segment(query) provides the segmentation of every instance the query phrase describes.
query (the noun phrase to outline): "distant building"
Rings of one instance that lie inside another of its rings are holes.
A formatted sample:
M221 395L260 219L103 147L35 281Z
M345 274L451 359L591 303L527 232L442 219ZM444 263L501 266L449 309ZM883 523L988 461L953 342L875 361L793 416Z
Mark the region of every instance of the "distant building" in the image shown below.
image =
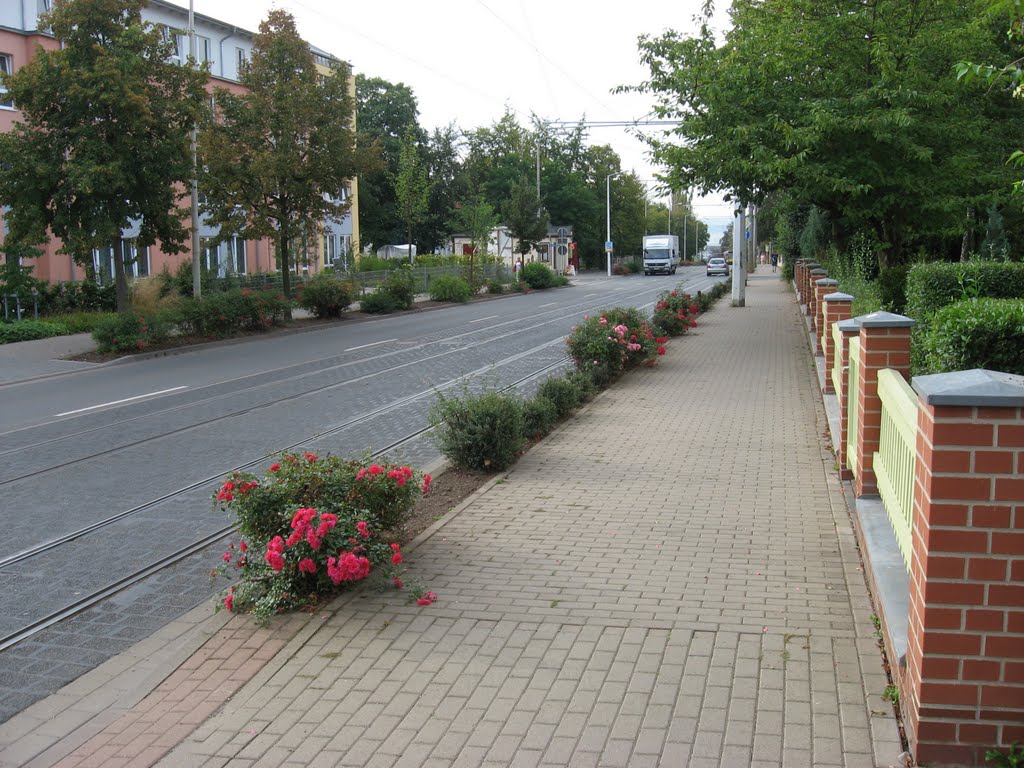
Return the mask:
M240 67L251 57L254 34L229 23L194 13L196 36L196 58L209 66L208 91L220 88L236 93L246 92L239 80ZM57 50L60 44L49 31L38 28L39 15L50 8L51 0L3 0L0 4L0 72L13 73L34 59L38 48ZM274 243L271 239L245 240L235 236L214 246L219 230L201 217L199 229L200 259L204 267L220 274L276 271ZM349 189L340 190L339 199L352 201L349 213L341 219L326 219L317 243L305 243L305 251L295 263L295 270L315 272L341 262L350 254L358 252L358 186L354 178ZM178 254L163 253L159 244L139 249L133 242L138 227L123 230L125 271L129 277L143 277L167 270L173 273L182 263L191 259L190 249ZM188 10L163 0L150 0L142 12L143 20L158 26L174 44L173 62L185 65L189 51ZM68 256L56 253L60 244L51 238L41 257L31 260L35 277L51 282L83 280L87 273ZM114 272L113 247L94 249L92 256L92 272L101 283L111 281ZM21 115L0 85L0 132L10 131ZM318 68L324 75L329 72L333 57L324 51L311 47ZM4 233L2 215L0 210L0 241ZM354 80L352 76L349 85L354 97Z

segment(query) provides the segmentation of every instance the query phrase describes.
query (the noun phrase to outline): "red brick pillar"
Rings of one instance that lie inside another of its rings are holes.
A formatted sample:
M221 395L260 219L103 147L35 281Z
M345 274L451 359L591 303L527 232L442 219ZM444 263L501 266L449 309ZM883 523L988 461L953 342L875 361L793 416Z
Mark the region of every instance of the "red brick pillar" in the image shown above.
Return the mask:
M876 312L856 318L860 326L860 339L861 355L859 365L858 415L856 496L873 495L878 493L873 466L873 456L879 447L881 424L881 403L878 393L878 372L886 368L894 369L905 378L909 378L910 354L910 331L916 321L906 317L886 312Z
M796 292L798 304L804 304L802 285L804 271L807 260L802 258L799 258L794 263L794 288Z
M839 292L827 293L821 297L823 325L823 329L820 335L820 346L825 359L825 381L823 389L824 394L832 394L836 392L832 379L832 372L837 354L836 346L833 340L833 325L843 320L850 319L853 296ZM840 357L841 365L844 360Z
M916 476L914 496L908 646L901 698L908 735L917 764L983 766L986 748L1005 748L1024 739L1024 377L980 370L917 377L911 382L919 397Z
M815 281L814 286L815 296L814 303L815 307L814 326L816 330L814 334L814 351L816 355L823 355L824 351L822 339L823 334L831 330L825 321L824 308L824 296L834 292L838 285L838 281L826 276Z
M841 356L842 372L840 378L840 388L836 391L840 412L840 430L839 445L837 455L840 480L851 480L854 474L848 467L848 451L847 447L849 431L848 387L849 363L849 342L851 338L859 337L860 327L855 319L850 318L839 322L839 328L842 334L841 347L835 351Z
M811 321L811 326L812 334L816 333L819 329L820 324L819 311L817 300L818 297L816 284L818 280L828 278L827 270L820 267L809 270L808 276L807 313ZM832 292L830 287L828 292Z
M805 315L809 312L811 297L811 271L822 267L818 263L809 261L804 264L803 274L803 278L801 286L801 292L802 302L805 308Z

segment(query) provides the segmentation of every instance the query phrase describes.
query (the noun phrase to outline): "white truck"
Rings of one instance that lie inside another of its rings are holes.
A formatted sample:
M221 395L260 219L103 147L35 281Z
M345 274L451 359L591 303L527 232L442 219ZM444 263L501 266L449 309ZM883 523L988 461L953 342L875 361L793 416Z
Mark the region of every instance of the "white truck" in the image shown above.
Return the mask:
M649 235L643 237L643 267L645 276L657 272L667 274L675 274L679 261L679 237L674 235Z

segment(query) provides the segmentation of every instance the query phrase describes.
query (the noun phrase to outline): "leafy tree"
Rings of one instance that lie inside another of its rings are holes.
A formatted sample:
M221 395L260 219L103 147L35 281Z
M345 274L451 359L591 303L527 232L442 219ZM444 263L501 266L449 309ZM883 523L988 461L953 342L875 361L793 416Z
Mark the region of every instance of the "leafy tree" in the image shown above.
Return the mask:
M727 225L719 241L719 244L722 248L724 258L731 258L733 245L733 240L734 222L730 221Z
M513 238L517 239L517 250L524 257L547 234L548 214L544 210L533 186L525 182L513 184L507 202L502 208L505 223L508 227Z
M988 211L988 221L986 229L986 235L980 247L981 258L992 260L1006 260L1009 256L1010 248L1005 229L1003 218L997 207L993 204Z
M406 243L413 244L412 233L413 228L425 220L429 208L430 192L430 185L427 178L427 170L420 156L415 129L410 127L407 131L401 146L397 173L394 178L394 184L398 211L406 226Z
M10 133L0 135L0 204L11 207L6 216L9 242L32 244L46 242L48 231L62 240L60 252L70 254L78 265L90 265L92 248L113 246L118 310L127 310L129 301L122 250L122 232L138 223L137 245L147 246L159 241L164 252L182 252L187 236L180 199L191 178L190 130L204 104L203 73L167 63L173 48L156 27L141 20L142 0L64 0L41 18L40 28L50 28L63 47L53 52L38 48L34 60L4 81L23 116Z
M696 187L702 191L727 190L742 201L761 203L770 192L788 190L800 203L820 206L836 224L835 235L867 228L878 243L881 265L903 263L915 246L958 246L965 211L988 203L1008 174L998 159L1005 143L1022 134L1022 122L1008 111L986 107L980 93L958 88L951 65L969 52L995 52L999 36L977 12L987 0L932 0L924 3L895 0L735 0L731 28L720 45L711 30L709 2L692 38L673 32L641 41L641 51L652 77L639 88L656 95L658 116L682 121L670 139L655 139L655 156L669 166L673 187Z
M485 255L487 252L490 235L499 222L498 215L490 204L478 196L459 209L459 222L465 233L470 237L472 244L472 253L470 259L470 282L473 282L473 273L474 259L477 254Z
M353 104L348 91L349 66L334 62L331 75L321 78L308 45L298 35L293 17L285 11L272 10L260 25L249 64L242 69L241 80L249 92L239 95L217 90L218 119L209 122L202 133L200 147L205 170L200 183L208 198L204 208L213 223L221 226L221 235L236 234L249 238L276 237L284 294L290 295L290 277L293 242L318 229L325 217L342 217L349 205L340 199L342 190L360 168L352 125Z
M421 228L419 240L423 244L425 252L431 252L446 242L453 229L460 225L456 207L461 201L469 197L469 190L459 153L464 143L461 132L452 124L443 128L435 129L429 138L426 148L426 163L430 188L429 208L425 222Z
M401 83L392 83L383 79L356 75L356 86L358 129L358 143L380 159L380 167L360 176L360 213L361 235L364 242L379 245L400 242L403 237L404 223L398 211L394 180L398 173L402 139L410 128L416 129L421 145L425 139L418 124L418 105L412 89Z

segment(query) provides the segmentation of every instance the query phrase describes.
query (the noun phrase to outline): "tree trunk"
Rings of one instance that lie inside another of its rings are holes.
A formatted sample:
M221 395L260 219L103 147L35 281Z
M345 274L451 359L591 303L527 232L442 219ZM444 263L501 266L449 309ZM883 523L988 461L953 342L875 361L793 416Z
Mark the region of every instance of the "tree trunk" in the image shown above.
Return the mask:
M290 266L290 249L289 238L286 225L280 229L278 238L280 253L280 260L282 275L282 291L286 299L291 299Z
M972 206L967 209L967 224L962 241L960 259L961 262L967 262L971 254L975 252L976 248L975 239L975 233L976 211Z
M119 314L129 311L130 307L130 302L127 279L125 272L124 263L123 240L119 235L114 239L113 252L113 258L115 278L117 310Z

